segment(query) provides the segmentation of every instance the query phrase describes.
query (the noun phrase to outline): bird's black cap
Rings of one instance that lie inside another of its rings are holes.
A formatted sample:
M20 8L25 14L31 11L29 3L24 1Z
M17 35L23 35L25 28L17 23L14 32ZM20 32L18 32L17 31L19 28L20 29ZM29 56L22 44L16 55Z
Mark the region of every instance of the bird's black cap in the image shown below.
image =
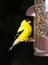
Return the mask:
M31 21L29 19L25 19L27 21Z
M29 19L24 19L28 22L31 23L33 22Z

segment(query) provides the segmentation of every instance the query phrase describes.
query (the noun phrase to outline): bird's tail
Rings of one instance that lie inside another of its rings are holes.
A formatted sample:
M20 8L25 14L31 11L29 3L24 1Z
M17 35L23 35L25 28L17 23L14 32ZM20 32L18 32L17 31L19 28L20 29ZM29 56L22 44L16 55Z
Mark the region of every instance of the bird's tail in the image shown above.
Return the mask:
M13 49L13 47L19 43L18 39L17 39L13 42L12 46L7 50L9 51Z

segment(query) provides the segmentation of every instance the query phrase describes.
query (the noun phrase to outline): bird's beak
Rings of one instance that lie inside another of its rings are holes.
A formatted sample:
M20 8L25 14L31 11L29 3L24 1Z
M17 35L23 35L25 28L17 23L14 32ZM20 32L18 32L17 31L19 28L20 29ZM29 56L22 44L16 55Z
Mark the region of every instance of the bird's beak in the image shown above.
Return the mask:
M33 23L30 21L28 21L28 23Z

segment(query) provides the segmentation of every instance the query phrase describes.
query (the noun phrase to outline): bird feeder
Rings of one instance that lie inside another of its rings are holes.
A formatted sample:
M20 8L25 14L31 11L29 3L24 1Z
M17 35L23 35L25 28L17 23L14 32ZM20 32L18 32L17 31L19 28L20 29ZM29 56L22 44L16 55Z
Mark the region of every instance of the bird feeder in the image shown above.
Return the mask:
M34 38L35 40L33 48L34 48L34 55L39 56L48 56L48 0L34 0L34 5L28 8L27 12L26 10L26 15L29 16L34 17L34 23L33 21L34 25Z

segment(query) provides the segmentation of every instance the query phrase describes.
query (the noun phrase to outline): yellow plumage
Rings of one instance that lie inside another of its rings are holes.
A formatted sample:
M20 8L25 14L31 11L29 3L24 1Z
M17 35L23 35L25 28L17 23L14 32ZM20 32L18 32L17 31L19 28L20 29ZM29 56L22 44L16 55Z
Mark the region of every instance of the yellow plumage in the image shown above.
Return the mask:
M20 25L20 26L18 30L17 33L21 32L21 34L17 37L17 39L14 41L13 45L10 48L9 50L12 50L12 49L14 46L17 45L19 42L21 42L27 39L26 38L28 38L31 35L32 32L32 26L30 24L31 21L23 20ZM21 31L22 31L22 32Z
M17 37L19 38L17 38L19 42L22 41L23 41L31 35L32 31L32 27L29 22L26 22L26 20L23 20L17 32L17 33L23 30L23 32Z

